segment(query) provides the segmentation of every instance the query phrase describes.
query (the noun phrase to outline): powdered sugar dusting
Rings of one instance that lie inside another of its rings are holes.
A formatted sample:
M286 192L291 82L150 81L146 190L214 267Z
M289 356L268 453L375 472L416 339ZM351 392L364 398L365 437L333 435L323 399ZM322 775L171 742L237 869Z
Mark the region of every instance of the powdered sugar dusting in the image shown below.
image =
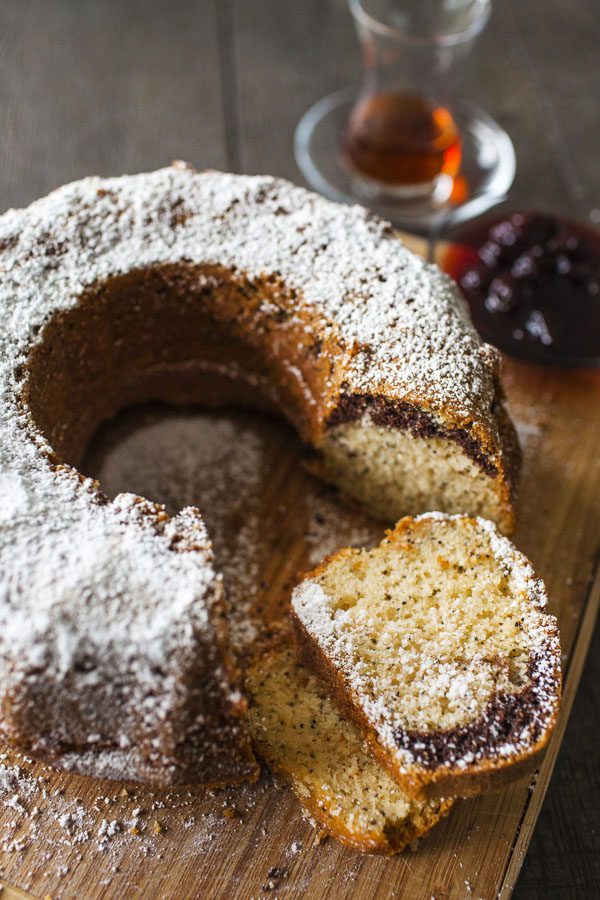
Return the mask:
M494 523L481 517L476 517L475 521L478 527L487 534L490 545L494 558L506 575L510 579L512 590L519 593L541 609L545 608L549 602L544 582L536 576L532 565L525 555L519 551L506 536L499 533ZM428 520L436 520L440 522L459 522L465 518L462 514L451 515L434 511L415 516L415 521Z
M426 632L415 650L408 627L406 641L395 646L394 671L400 679L406 678L427 708L438 709L443 721L434 729L427 730L408 717L406 710L390 700L395 696L393 684L374 684L371 670L363 661L356 636L357 622L369 635L378 632L366 606L355 614L353 607L339 606L317 578L308 578L293 591L292 606L304 628L333 665L374 728L382 744L388 747L404 772L415 764L465 769L481 758L512 759L530 751L554 723L560 691L560 647L555 618L542 614L547 602L545 587L526 558L486 520L432 512L414 518L414 523L431 521L437 528L439 552L443 554L444 529L474 529L479 543L487 541L492 558L507 582L503 621L514 624L519 638L520 674L511 676L508 666L505 673L487 653L485 644L467 653L448 656L441 629L428 637ZM454 599L452 580L445 585L444 615L451 621L461 613L460 598ZM474 711L481 717L480 697L487 697L483 721L473 719ZM513 676L523 692L522 700L513 683ZM436 622L436 604L431 611ZM518 655L515 637L515 660ZM411 603L408 594L404 603Z
M180 707L180 676L199 654L199 642L214 654L215 638L210 623L222 590L199 513L189 509L169 523L159 508L125 495L108 504L95 485L68 468L56 469L46 454L51 449L18 403L20 370L44 324L58 312L74 308L85 290L134 269L182 261L235 268L249 278L276 273L304 307L319 317L322 333L334 335L340 346L348 391L392 391L399 400L415 398L434 413L444 411L467 423L489 421L496 356L479 341L453 282L406 250L387 226L361 209L340 207L276 179L193 172L178 166L147 174L113 179L90 178L67 185L24 210L9 210L0 221L0 469L10 482L0 538L0 566L5 574L0 590L0 670L4 689L12 691L11 719L0 721L0 733L8 738L20 731L34 732L36 753L57 754L65 743L111 750L114 760L121 736L137 731L150 769L167 765L169 742L156 746L156 725ZM223 667L214 665L215 691L234 703ZM44 725L34 724L33 708L44 709ZM69 715L69 698L78 697L78 717ZM121 754L125 768L134 757Z
M0 758L0 807L10 812L10 818L4 817L0 831L0 849L6 869L14 856L30 860L29 878L37 878L42 874L44 883L53 882L58 892L61 881L82 863L89 866L100 854L104 887L111 884L125 863L130 873L126 889L134 890L137 867L158 863L162 857L183 854L193 860L209 852L225 834L230 838L263 800L265 793L265 783L219 792L202 792L185 790L151 793L136 787L116 787L91 799L87 785L82 792L86 799L77 794L76 783L66 790L56 787L56 774L17 754L1 753ZM160 867L156 873L157 884L161 879ZM180 838L185 831L185 847ZM53 890L52 896L61 896Z
M238 267L251 278L275 271L314 308L321 310L353 354L348 375L349 389L375 391L393 387L400 398L416 398L438 409L451 407L457 417L470 420L488 411L496 353L481 343L469 321L465 304L450 278L409 251L395 237L390 227L359 207L350 208L334 204L279 179L268 177L242 177L213 172L199 173L174 167L142 175L111 179L88 178L63 187L23 211L9 211L0 221L0 242L6 249L3 256L7 324L12 337L28 338L32 326L60 308L73 306L85 287L116 273L165 261L189 260Z
M258 508L262 485L268 480L263 439L258 430L250 427L254 420L242 413L218 413L146 407L118 418L96 439L84 464L98 479L109 496L117 494L127 485L143 496L160 497L168 512L175 513L183 504L194 502L201 506L211 535L217 565L223 577L227 601L231 643L237 653L242 655L254 641L258 626L256 614L257 596L261 580L261 525Z

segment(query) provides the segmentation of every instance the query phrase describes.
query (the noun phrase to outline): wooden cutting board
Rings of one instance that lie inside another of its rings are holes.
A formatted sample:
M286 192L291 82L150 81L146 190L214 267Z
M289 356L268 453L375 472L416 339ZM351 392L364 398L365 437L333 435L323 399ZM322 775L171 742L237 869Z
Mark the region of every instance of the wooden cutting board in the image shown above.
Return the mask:
M302 817L297 802L287 789L276 788L266 774L258 785L212 793L199 790L157 791L59 774L6 754L0 774L0 880L4 885L3 897L98 898L329 898L483 898L508 897L512 891L546 791L580 677L600 601L600 371L543 370L506 359L503 374L510 407L519 431L524 453L516 543L532 560L545 581L561 628L565 680L561 719L535 784L523 780L497 794L457 803L451 813L417 848L390 860L360 856L319 835ZM234 607L234 636L239 644L252 639L252 621L280 617L297 574L340 546L378 542L383 526L346 507L302 468L302 447L285 423L250 412L146 409L125 412L101 429L86 457L85 473L98 476L109 494L128 489L167 503L170 512L195 502L205 514Z

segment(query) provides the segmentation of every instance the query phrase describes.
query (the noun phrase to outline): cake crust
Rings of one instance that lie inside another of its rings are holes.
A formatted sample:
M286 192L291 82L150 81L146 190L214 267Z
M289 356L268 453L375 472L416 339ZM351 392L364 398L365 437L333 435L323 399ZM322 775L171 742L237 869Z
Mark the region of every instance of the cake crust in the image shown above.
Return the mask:
M206 371L241 380L286 415L321 458L324 474L384 517L388 511L385 478L368 499L357 488L371 482L355 468L373 463L371 439L391 443L390 459L398 459L399 440L410 459L426 451L431 457L422 492L411 501L422 507L435 483L445 484L441 500L450 506L469 498L508 530L513 522L511 452L499 426L498 354L479 340L456 288L447 277L406 250L389 226L360 209L337 206L279 179L203 172L178 164L156 172L108 179L88 178L65 186L22 210L10 210L0 217L0 479L3 497L0 549L0 736L14 747L78 770L165 783L200 780L210 783L257 775L242 722L243 704L229 657L222 616L223 595L199 512L186 511L171 521L160 508L127 496L108 502L99 485L77 472L81 456L94 427L126 404L153 398L178 403L204 401ZM381 406L416 410L437 428L434 440L372 415ZM343 421L344 397L385 398L365 404L361 422ZM406 479L393 475L402 506ZM199 656L206 664L195 695ZM453 472L458 472L462 493L453 494ZM445 453L455 468L435 467ZM367 438L360 453L352 449L355 439ZM222 747L236 748L227 766Z
M413 801L403 793L385 771L369 756L354 725L342 717L320 683L297 657L292 637L284 627L256 653L248 670L246 684L250 697L249 721L257 753L264 759L273 773L289 783L307 815L340 843L360 852L390 856L400 852L427 833L451 808L452 800L432 803Z
M407 793L416 798L465 797L496 789L534 770L541 761L557 718L561 693L560 646L556 619L542 612L547 602L546 590L526 559L488 523L463 516L446 517L440 514L425 514L419 517L402 519L383 542L409 552L416 535L439 524L478 529L491 538L492 549L508 577L518 584L525 602L534 608L534 627L524 683L511 691L495 689L486 701L483 709L451 727L416 728L403 721L402 710L395 719L370 692L375 688L358 674L356 658L351 661L331 614L320 583L332 563L360 566L357 550L348 548L323 561L293 592L291 615L302 659L321 678L344 713L356 723L374 754ZM444 690L451 692L460 679L455 673ZM401 684L402 668L399 661L397 669ZM507 620L516 614L506 611ZM436 643L438 636L432 635L432 644Z

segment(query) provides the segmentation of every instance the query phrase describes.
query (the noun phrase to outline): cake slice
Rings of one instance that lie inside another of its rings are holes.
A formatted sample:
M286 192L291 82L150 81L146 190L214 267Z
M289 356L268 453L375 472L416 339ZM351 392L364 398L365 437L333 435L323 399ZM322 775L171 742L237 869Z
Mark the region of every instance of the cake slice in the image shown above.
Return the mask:
M320 682L297 659L293 647L284 643L270 649L253 662L248 673L247 688L251 698L249 722L257 751L275 772L281 774L289 783L309 816L321 824L328 833L345 845L363 852L391 855L400 851L431 828L448 811L452 801L425 803L411 800L366 750L356 727L342 716Z
M374 753L400 786L415 799L474 795L533 770L550 737L557 715L561 690L559 637L555 618L545 613L546 590L524 556L486 520L434 513L402 520L373 551L344 549L320 565L295 590L292 597L293 617L304 659L324 678L331 693L360 728Z

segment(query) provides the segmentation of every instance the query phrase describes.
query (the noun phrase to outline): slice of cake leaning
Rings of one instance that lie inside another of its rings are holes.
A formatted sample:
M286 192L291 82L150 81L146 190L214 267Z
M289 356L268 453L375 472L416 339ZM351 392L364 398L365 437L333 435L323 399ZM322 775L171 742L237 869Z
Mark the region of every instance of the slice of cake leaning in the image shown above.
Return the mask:
M545 613L546 591L525 557L486 520L435 513L402 520L373 551L344 549L320 565L293 591L293 617L303 656L328 685L329 690L362 731L372 749L397 782L411 797L426 798L473 795L520 776L537 766L557 717L561 689L559 636L555 618Z
M332 836L347 846L363 852L393 855L429 831L450 808L452 801L419 802L409 798L382 767L368 754L356 726L342 716L319 680L298 661L293 647L288 642L276 641L275 645L257 657L248 672L247 688L250 695L249 722L256 749L275 773L281 775L291 786L306 812Z

